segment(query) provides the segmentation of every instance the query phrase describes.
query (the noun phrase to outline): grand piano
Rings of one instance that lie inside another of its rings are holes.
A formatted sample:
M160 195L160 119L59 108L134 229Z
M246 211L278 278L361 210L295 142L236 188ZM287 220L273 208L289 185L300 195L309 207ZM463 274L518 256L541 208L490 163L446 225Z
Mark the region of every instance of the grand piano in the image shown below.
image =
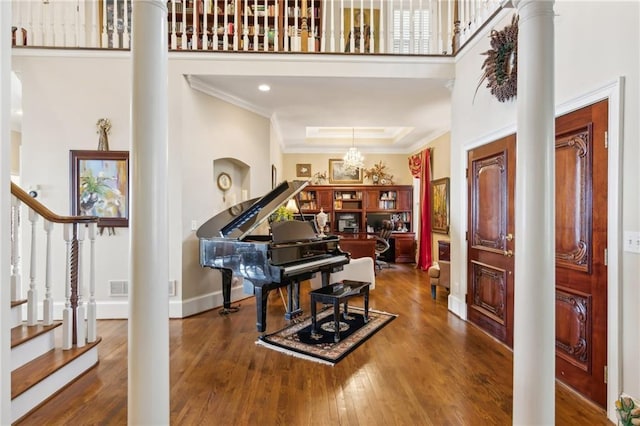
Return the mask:
M264 196L234 205L211 218L198 229L196 234L199 239L200 266L220 270L222 275L223 305L222 314L233 311L230 299L232 278L234 274L253 283L256 300L257 331L266 332L267 306L269 291L287 286L288 297L285 318L289 320L301 314L299 294L301 281L311 278L317 273L321 274L323 286L329 284L329 274L341 270L350 260L349 253L340 250L337 236L318 237L312 222L296 220L272 223L270 235L259 235L255 231L263 225L277 208L295 196L308 185L308 181L285 181Z

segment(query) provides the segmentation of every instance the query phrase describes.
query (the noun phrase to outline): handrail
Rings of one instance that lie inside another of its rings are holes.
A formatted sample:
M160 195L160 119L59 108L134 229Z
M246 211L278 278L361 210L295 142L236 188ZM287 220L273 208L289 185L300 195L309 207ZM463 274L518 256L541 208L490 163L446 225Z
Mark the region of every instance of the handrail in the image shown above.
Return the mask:
M45 206L30 195L16 184L11 181L11 193L17 198L45 219L51 222L58 223L91 223L100 221L98 216L62 216L55 213L50 210Z

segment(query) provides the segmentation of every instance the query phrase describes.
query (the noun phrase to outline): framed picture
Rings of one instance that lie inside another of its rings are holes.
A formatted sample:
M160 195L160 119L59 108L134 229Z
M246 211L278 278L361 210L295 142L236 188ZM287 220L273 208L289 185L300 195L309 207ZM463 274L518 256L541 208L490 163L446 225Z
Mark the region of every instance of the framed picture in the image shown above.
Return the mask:
M351 40L352 34L354 39L354 52L367 52L376 53L380 51L380 45L379 38L380 30L379 26L380 20L380 9L373 9L373 21L370 15L370 9L365 9L355 8L353 11L353 26L351 23L351 8L344 8L344 25L343 32L345 36L345 52L350 52L351 48Z
M100 218L98 225L102 227L128 227L129 209L129 151L104 151L70 150L70 159L71 205L73 215L96 216Z
M311 171L311 164L296 164L296 176L299 177L310 177L312 176Z
M363 172L361 168L353 169L346 169L342 159L329 159L329 182L332 184L359 184L363 183Z
M449 232L449 178L443 178L431 181L431 224L433 232L448 234Z

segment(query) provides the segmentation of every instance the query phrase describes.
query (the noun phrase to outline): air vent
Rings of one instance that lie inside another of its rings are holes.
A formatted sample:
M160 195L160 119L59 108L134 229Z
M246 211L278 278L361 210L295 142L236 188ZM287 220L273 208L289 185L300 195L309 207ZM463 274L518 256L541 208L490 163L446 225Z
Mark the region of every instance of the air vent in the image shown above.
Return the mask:
M109 296L114 297L128 297L128 281L122 280L113 280L109 282ZM171 298L176 295L177 281L175 280L169 280L168 293Z
M128 296L128 281L109 281L109 296L116 297L124 297Z

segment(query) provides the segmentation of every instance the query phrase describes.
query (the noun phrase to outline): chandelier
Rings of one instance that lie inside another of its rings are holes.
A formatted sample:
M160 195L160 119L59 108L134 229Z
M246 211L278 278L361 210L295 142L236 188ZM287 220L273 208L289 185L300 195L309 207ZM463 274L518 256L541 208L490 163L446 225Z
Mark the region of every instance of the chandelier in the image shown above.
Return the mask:
M343 158L344 164L344 169L348 171L363 168L364 164L364 158L355 146L355 130L356 129L352 128L352 145L347 152Z

